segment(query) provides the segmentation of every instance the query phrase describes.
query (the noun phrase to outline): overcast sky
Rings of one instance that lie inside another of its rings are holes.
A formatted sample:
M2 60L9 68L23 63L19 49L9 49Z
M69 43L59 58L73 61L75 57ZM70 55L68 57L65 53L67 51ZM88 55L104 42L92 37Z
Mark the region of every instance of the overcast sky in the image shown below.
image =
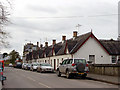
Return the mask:
M11 34L12 38L8 39L9 43L10 41L11 48L3 48L1 52L9 52L14 49L18 51L22 56L23 48L24 44L31 41L32 43L36 44L37 41L41 42L43 45L46 40L49 42L49 46L52 42L52 39L56 39L58 43L59 42L61 41L62 35L66 35L67 39L72 38L72 33L76 28L75 26L78 24L82 25L79 29L79 35L82 34L89 32L92 30L95 36L99 39L109 39L114 38L112 39L117 39L118 35L118 16L116 15L118 12L118 1L120 0L11 0L12 5L12 9L10 11L11 14L10 17L11 24L7 24L9 25L3 28Z

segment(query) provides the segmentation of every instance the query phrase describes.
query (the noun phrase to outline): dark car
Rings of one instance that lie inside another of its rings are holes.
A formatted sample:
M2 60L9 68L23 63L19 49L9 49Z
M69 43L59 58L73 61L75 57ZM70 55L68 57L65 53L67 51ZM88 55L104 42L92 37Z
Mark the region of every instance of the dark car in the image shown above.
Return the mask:
M16 62L15 66L13 67L18 68L20 68L21 70L22 66L22 63L20 62Z
M86 77L89 70L88 67L88 65L85 59L68 59L64 60L61 64L60 62L60 65L57 69L57 76L59 76L60 78L61 74L65 74L67 78L71 78L75 76L82 76L80 77L85 78Z

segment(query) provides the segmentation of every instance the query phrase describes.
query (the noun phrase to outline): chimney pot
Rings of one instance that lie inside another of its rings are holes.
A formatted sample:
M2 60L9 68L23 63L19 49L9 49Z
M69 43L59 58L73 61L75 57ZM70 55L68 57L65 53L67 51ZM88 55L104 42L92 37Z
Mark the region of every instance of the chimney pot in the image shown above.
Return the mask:
M43 44L41 44L40 47L41 49L43 46Z
M56 44L56 40L54 38L53 43L54 46Z
M78 31L77 33L77 31L73 31L73 38L76 38L77 36Z
M66 41L66 36L62 36L62 41Z
M39 47L39 42L37 42L37 47Z
M45 47L48 47L48 42L45 42Z

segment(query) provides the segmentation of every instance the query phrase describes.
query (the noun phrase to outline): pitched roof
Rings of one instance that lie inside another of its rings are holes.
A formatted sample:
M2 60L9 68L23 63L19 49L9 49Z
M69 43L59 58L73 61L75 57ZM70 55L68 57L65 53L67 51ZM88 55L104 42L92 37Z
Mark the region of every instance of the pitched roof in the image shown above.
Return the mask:
M47 58L48 56L48 55L52 49L52 46L48 46L50 47L46 47L44 50L44 54L46 55Z
M58 43L52 46L52 50L50 51L48 55L49 57L52 56L53 56L53 51L55 54L56 55L58 51L59 51L62 46L61 43L62 45L61 41L60 43Z
M99 40L103 46L109 53L111 55L120 55L120 41L114 40Z
M76 44L75 44L70 52L72 54L76 52L80 47L81 46L83 45L85 41L89 38L92 33L90 32L79 36L76 38L75 37L74 43L76 40Z
M78 36L74 39L72 38L63 43L63 44L61 48L56 55L61 55L65 54L66 49L68 48L69 53L72 54L76 52L79 48L86 40L91 34L91 32Z
M43 58L43 51L45 50L42 49L40 49L38 50L39 58Z
M33 57L34 59L38 59L38 51L34 50L33 50L32 54L33 52Z
M83 34L74 38L69 39L62 43L62 42L57 43L57 44L42 48L43 49L40 49L39 53L39 57L43 58L45 53L47 58L48 57L53 56L53 50L55 53L55 55L62 55L66 54L66 53L67 48L70 54L74 54L78 49L79 51L79 49L83 44L84 46L84 44L89 38L90 37L96 38L94 39L97 40L97 41L105 50L108 54L115 55L120 55L120 41L110 40L99 40L94 36L92 32L88 32L90 33Z
M56 54L57 55L64 55L65 54L66 44L67 46L67 41L63 42L61 47Z

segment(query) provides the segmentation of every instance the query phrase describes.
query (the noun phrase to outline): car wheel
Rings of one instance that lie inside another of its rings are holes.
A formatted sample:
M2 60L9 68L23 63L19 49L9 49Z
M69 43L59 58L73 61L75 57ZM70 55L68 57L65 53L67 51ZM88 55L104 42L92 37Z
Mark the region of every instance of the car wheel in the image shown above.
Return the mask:
M70 79L71 77L70 73L67 69L66 75L67 79Z
M40 73L42 73L42 69L40 67Z
M37 72L39 72L38 69L37 67Z
M58 69L57 71L57 76L60 77L61 75L61 73Z

